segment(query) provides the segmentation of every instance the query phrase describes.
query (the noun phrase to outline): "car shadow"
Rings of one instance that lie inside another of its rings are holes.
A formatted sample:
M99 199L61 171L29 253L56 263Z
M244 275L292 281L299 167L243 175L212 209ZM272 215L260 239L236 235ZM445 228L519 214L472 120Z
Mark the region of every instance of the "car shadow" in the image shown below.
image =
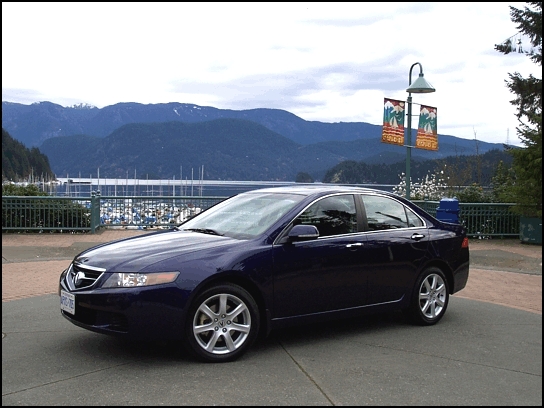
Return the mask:
M111 365L140 361L153 362L158 365L183 362L188 363L201 363L182 348L181 341L136 341L85 331L87 330L69 330L63 340L63 358L81 360L82 356L95 362ZM258 357L260 351L270 350L288 344L297 346L310 345L340 337L344 339L350 336L359 336L371 332L390 330L397 330L400 326L409 324L401 312L389 312L342 320L334 320L314 325L310 324L272 331L267 338L258 338L247 357L242 355L242 359Z
M259 339L254 348L265 348L274 345L288 343L295 346L325 341L340 337L344 339L349 336L359 336L371 332L396 330L401 326L412 326L402 312L398 311L373 314L349 319L333 320L316 324L307 324L285 329L279 329L272 331L268 337Z

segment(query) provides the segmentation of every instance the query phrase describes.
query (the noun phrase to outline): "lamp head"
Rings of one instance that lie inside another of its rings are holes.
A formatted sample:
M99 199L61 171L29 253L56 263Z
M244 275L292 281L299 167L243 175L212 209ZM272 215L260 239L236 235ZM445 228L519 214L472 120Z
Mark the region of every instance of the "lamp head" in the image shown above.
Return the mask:
M414 83L409 86L406 90L407 92L412 93L430 93L435 92L435 88L429 83L424 79L424 77L423 73L420 73L419 76Z

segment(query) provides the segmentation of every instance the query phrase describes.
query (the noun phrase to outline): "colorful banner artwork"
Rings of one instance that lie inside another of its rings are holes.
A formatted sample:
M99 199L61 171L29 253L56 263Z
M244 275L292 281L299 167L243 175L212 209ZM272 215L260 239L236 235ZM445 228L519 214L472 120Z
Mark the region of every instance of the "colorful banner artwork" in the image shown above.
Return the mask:
M382 136L382 142L391 144L404 145L404 118L405 102L401 101L384 98L384 114Z
M415 147L417 148L429 150L438 150L437 127L437 108L421 105L419 121Z

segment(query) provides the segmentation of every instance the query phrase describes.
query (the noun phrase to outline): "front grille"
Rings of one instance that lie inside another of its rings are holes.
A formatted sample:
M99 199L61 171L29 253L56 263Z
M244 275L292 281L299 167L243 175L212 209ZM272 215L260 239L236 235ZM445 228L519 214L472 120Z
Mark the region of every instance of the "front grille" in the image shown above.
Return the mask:
M68 279L71 283L75 289L81 289L91 287L105 271L105 268L100 268L88 266L85 266L79 263L74 262L71 266Z

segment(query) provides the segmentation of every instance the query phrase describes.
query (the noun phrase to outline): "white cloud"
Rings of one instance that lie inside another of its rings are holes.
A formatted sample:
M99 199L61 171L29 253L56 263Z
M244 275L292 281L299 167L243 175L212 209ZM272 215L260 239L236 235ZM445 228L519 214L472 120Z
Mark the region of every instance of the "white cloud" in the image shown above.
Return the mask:
M287 110L305 119L327 122L353 121L381 124L384 98L406 99L410 68L416 61L423 65L425 77L436 89L434 94L413 95L413 102L438 107L438 133L499 143L509 141L517 145L515 108L509 102L512 98L504 82L512 72L541 77L541 70L525 56L517 54L504 55L494 50L494 46L517 32L511 20L507 3L229 3L20 3L2 2L2 100L23 103L47 100L65 106L83 102L102 107L120 102L156 103L177 102L232 109L275 108ZM419 72L417 65L411 77L415 80ZM514 7L523 8L526 3L511 3Z

